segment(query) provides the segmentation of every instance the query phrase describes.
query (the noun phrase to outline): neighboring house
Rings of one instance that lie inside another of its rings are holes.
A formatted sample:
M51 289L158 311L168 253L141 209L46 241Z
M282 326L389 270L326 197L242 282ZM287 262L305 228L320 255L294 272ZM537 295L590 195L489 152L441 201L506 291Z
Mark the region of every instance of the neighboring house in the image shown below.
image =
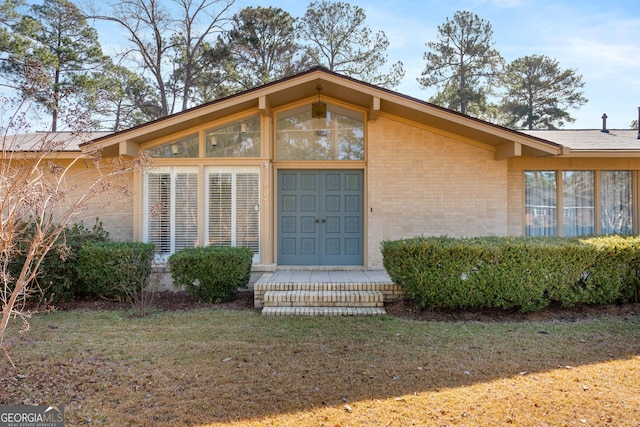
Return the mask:
M131 179L134 194L129 203L119 203L108 212L96 212L115 238L153 242L164 256L191 245L244 245L254 250L254 268L267 270L286 265L345 265L376 269L382 268L381 241L424 235L474 236L495 235L566 235L637 232L640 227L639 191L640 145L637 131L513 131L316 67L310 71L83 144L101 146L105 155L139 156L143 150L154 159L154 166Z

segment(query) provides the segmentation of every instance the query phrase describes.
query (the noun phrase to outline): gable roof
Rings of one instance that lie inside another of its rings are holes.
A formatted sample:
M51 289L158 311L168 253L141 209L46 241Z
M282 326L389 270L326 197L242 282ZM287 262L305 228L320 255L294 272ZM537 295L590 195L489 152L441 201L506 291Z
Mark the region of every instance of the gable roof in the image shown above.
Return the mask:
M321 93L323 98L339 100L368 110L368 120L375 120L379 114L387 114L418 123L459 139L481 145L496 152L496 160L519 155L536 157L566 155L570 153L572 141L564 139L555 134L537 132L522 132L486 122L430 103L333 72L321 67L315 67L305 72L211 102L125 130L97 138L85 144L95 144L113 154L126 154L135 155L137 145L141 144L214 121L250 109L257 109L263 114L268 115L271 109L278 108L303 99L311 99L318 95L318 87L322 88ZM640 144L637 151L640 156Z

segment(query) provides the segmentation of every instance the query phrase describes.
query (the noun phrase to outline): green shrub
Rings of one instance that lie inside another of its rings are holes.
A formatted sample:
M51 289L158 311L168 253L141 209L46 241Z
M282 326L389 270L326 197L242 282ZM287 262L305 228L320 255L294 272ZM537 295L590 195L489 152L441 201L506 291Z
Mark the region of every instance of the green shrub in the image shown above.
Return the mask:
M144 290L147 285L152 271L155 245L150 243L132 242L103 242L99 243L92 243L83 245L79 252L78 275L88 292L104 298L114 298L122 301L131 299L132 295L136 294Z
M241 247L221 247L209 246L184 249L171 255L168 262L172 276L174 288L183 288L196 299L201 301L212 302L228 301L234 298L238 288L246 288L249 281L253 254L249 248Z
M52 248L42 261L33 288L39 290L34 294L34 298L38 298L42 301L53 302L72 300L85 293L84 287L80 285L77 273L78 256L81 246L87 243L108 241L109 233L103 228L103 224L97 219L92 228L88 228L81 222L66 228L60 235ZM28 223L25 227L26 232L22 239L18 242L20 253L12 259L10 270L13 276L17 276L25 261L24 252L30 243L34 227Z
M419 307L429 309L464 309L491 308L516 309L522 312L537 311L555 302L568 307L579 303L596 304L629 301L638 296L640 238L614 236L593 238L548 238L496 237L457 239L445 237L419 238L382 242L383 265L395 283L403 286L408 297L414 299Z

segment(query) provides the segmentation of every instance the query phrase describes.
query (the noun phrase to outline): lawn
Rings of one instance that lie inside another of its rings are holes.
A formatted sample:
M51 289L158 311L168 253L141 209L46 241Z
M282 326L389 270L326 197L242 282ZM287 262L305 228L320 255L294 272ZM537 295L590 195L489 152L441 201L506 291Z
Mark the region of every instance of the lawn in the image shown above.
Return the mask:
M32 319L30 332L9 336L16 370L5 359L0 360L0 404L62 404L66 410L66 425L115 426L137 425L162 426L480 426L510 425L529 426L640 426L640 317L636 315L590 317L578 321L462 322L422 322L391 317L361 318L298 318L262 317L257 311L209 308L185 311L157 312L146 318L132 318L124 311L77 310L38 315Z

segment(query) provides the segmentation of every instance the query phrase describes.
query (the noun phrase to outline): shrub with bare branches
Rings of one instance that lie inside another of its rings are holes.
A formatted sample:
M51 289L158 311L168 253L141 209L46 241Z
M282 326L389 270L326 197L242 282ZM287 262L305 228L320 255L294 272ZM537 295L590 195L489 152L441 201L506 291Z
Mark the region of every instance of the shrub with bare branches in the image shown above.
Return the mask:
M101 151L90 143L91 134L81 130L86 121L81 115L68 122L69 133L27 133L28 125L25 104L20 104L14 108L0 131L0 302L2 306L2 316L0 320L0 349L10 361L6 336L11 318L18 318L23 328L28 328L27 320L30 315L24 301L39 288L33 285L46 254L56 250L63 258L65 253L63 239L57 239L66 227L88 217L102 206L130 196L128 174L142 167L145 162L144 156L136 158L115 157L103 158ZM19 269L14 268L17 257L22 260ZM4 106L11 105L9 100L0 100Z

